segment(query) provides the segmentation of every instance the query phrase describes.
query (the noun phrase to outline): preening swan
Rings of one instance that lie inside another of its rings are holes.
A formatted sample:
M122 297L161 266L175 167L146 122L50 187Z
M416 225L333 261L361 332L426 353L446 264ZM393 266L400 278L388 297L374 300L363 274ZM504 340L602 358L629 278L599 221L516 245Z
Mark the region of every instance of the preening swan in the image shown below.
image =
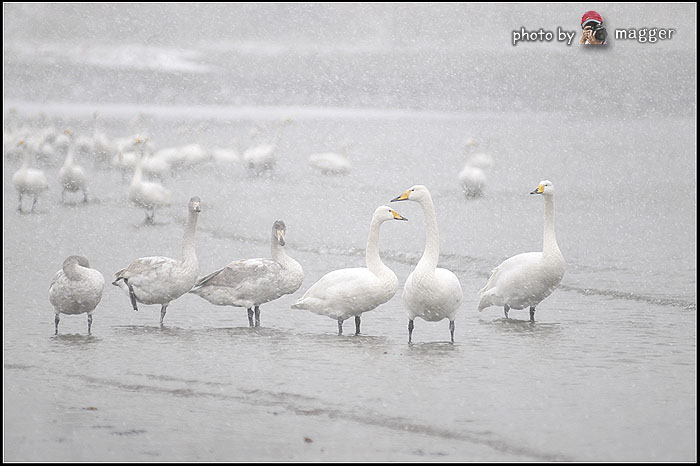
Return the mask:
M420 317L427 321L439 321L448 317L451 339L454 343L454 321L463 296L461 286L456 275L447 269L437 268L439 257L439 232L432 198L427 188L417 184L392 200L392 202L408 200L418 202L423 210L426 223L427 234L424 252L415 269L408 277L404 286L403 299L408 309L409 322L408 327L410 344L414 325L414 317Z
M253 259L233 261L226 266L198 280L190 292L198 295L213 304L223 306L227 305L247 308L249 324L251 327L260 325L260 305L274 300L286 294L291 294L298 290L303 281L304 275L301 265L296 261L287 255L284 248L285 244L286 227L283 221L277 221L273 224L271 236L271 259ZM253 323L253 311L255 315L255 323Z
M59 313L70 314L76 314L87 313L88 327L88 334L91 334L92 315L101 300L104 287L104 278L100 272L90 267L87 259L81 256L73 255L65 259L61 269L55 274L49 289L49 300L54 307L55 317L55 334L58 334L58 327L60 319Z
M191 290L197 279L199 268L195 248L195 232L198 215L201 210L199 197L192 197L187 205L189 213L185 226L182 249L183 260L177 260L161 256L139 258L126 267L115 274L116 279L112 284L121 288L128 293L134 310L138 311L137 301L144 304L161 304L161 317L160 322L162 325L168 304Z
M64 162L58 174L59 180L62 186L61 201L64 201L66 191L73 192L81 191L83 195L83 201L85 204L88 200L87 187L87 175L83 167L74 163L74 157L75 147L73 139L73 133L69 130L64 131L70 137L70 142Z
M155 211L158 208L170 205L171 193L159 183L151 181L143 181L142 162L145 141L141 138L137 138L137 143L139 146L139 155L136 159L136 164L132 180L128 190L128 200L133 204L146 210L146 223L152 223Z
M378 247L380 227L385 221L394 220L408 220L387 206L380 206L374 212L370 226L365 257L367 268L349 268L337 270L328 273L319 280L291 307L295 309L305 309L317 314L330 317L338 322L338 334L341 335L343 321L350 317L355 315L356 335L360 333L361 314L374 309L378 306L390 300L396 292L398 287L398 280L394 272L383 263L380 256Z
M19 194L19 201L18 210L22 213L22 195L32 195L34 198L31 211L33 211L37 202L39 194L48 188L48 183L45 175L43 171L38 169L30 168L29 163L30 154L24 141L20 140L18 144L22 151L23 157L23 162L19 170L14 173L12 179L13 183Z
M511 308L519 310L529 306L530 310L530 320L534 322L535 307L555 290L562 280L565 270L565 262L556 240L554 221L554 187L550 181L545 180L540 182L539 186L529 194L541 194L544 198L544 228L543 251L518 254L506 260L493 270L487 284L480 292L479 311L491 306L503 306L506 319Z

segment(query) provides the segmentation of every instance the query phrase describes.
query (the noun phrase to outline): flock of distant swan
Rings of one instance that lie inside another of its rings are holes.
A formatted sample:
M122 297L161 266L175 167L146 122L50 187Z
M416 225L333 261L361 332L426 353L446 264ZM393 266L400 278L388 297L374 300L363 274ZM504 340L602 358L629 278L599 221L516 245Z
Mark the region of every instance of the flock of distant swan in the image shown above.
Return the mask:
M286 227L283 221L275 221L271 230L271 257L236 261L201 277L195 249L195 235L197 220L202 208L200 199L194 196L189 202L182 247L182 259L157 256L138 258L117 272L112 283L125 291L134 310L138 310L138 304L161 304L160 322L162 326L169 304L186 293L195 294L215 305L247 308L250 327L260 326L260 306L297 291L305 278L302 266L285 252ZM389 301L397 292L399 282L396 275L381 259L378 248L381 225L386 221L407 219L391 208L383 204L374 211L370 224L365 255L366 267L339 269L325 274L290 307L326 316L337 321L339 335L343 334L343 322L354 316L356 335L360 334L361 315ZM507 319L510 309L528 309L533 323L536 306L559 286L565 271L565 262L556 240L554 221L554 185L545 179L531 193L544 197L544 230L542 251L519 254L504 261L493 270L485 286L480 290L479 311L492 306L501 306ZM450 342L454 342L455 319L463 298L462 288L456 274L438 266L440 242L435 210L431 194L425 186L415 184L390 202L410 201L418 203L423 211L426 224L426 242L423 255L405 281L403 299L408 315L408 343L412 342L414 321L417 317L432 322L449 319ZM86 257L75 255L67 257L49 285L49 300L54 308L55 335L57 334L61 314L87 314L89 335L92 327L92 316L102 298L104 278L100 272L91 268ZM155 210L170 203L170 192L156 181L145 179L144 173L168 169L178 156L180 164L203 157L195 144L183 152L163 152L157 157L144 155L147 138L132 138L138 152L127 158L122 147L111 160L116 167L133 157L133 176L128 189L129 202L146 210L146 222L152 222ZM17 144L22 154L22 166L12 177L19 194L19 208L21 212L23 196L33 196L32 211L40 193L49 187L43 171L29 167L31 152L37 154L44 150L42 142L31 150L21 138ZM62 142L52 138L54 145L65 144L66 157L59 173L63 202L66 192L82 192L84 202L88 201L87 178L85 170L74 162L76 142L72 131L66 130ZM484 170L493 162L484 154L472 154L459 176L465 195L479 196L485 182ZM279 137L279 130L274 142L253 147L244 153L244 160L252 171L258 173L272 168L274 147ZM338 153L319 153L310 157L309 162L322 172L341 174L350 169L347 159ZM100 147L100 139L96 133L91 150L105 158L109 157L108 149ZM221 149L217 155L222 160L232 160L238 157ZM4 145L13 135L4 135Z

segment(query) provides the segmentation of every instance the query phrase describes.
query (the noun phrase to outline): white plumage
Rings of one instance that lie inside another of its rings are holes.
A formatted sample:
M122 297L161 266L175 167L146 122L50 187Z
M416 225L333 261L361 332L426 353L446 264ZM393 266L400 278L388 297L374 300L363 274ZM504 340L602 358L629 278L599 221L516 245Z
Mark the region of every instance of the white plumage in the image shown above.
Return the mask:
M468 197L477 197L483 195L483 190L486 184L486 176L484 170L478 167L467 163L459 174L458 176L464 195Z
M23 154L23 162L19 170L14 173L12 179L13 183L19 194L19 201L18 210L22 212L22 195L28 195L33 196L32 212L37 202L39 194L48 188L48 183L45 175L43 171L29 167L29 160L30 154L23 140L20 140L18 144L22 150Z
M168 304L188 292L196 282L199 271L195 248L195 233L197 220L200 210L200 200L197 196L189 200L188 209L189 213L185 227L182 250L183 261L161 256L144 257L136 260L115 274L116 279L112 284L121 288L129 294L134 310L138 310L137 302L145 304L161 304L161 317L160 321L162 325Z
M87 313L88 319L88 334L91 334L92 315L101 300L104 287L104 278L100 272L90 267L88 261L85 257L73 255L65 259L61 269L55 275L49 288L49 300L54 308L55 334L58 334L58 327L60 319L59 313L76 315L75 314Z
M387 206L380 206L375 211L372 218L366 249L366 268L349 268L337 270L328 273L319 280L291 307L295 309L303 309L337 320L339 335L342 334L342 322L350 317L355 316L356 334L360 333L361 314L372 310L391 299L397 291L398 285L398 280L394 272L383 263L380 256L378 247L380 226L387 220L407 220Z
M146 210L146 223L153 222L154 213L156 209L170 205L171 201L171 195L170 191L157 182L144 180L142 170L141 160L143 156L143 139L138 139L140 154L136 159L136 164L132 180L128 190L128 200L133 204Z
M74 146L72 143L72 132L69 130L65 130L71 139L71 144L70 144L63 164L59 171L58 178L62 187L61 200L64 201L65 191L76 192L81 191L83 195L83 203L88 201L87 185L88 177L84 168L74 163Z
M427 188L421 185L416 185L391 201L399 201L408 200L418 202L422 207L425 218L427 234L424 252L415 269L408 277L404 286L403 299L408 309L409 325L409 344L411 340L415 317L420 317L427 321L438 321L448 318L452 342L454 342L454 321L463 296L461 286L455 274L447 269L437 268L439 257L439 235L436 217L432 198Z
M514 256L506 260L494 269L486 285L480 292L479 311L491 306L503 306L506 319L510 308L519 310L530 307L530 320L534 322L534 317L536 306L556 289L564 276L565 268L565 261L557 243L554 224L554 187L550 181L546 180L541 182L531 194L539 194L543 195L545 202L543 251L525 253Z
M233 261L226 266L199 279L190 292L198 295L213 304L223 306L245 307L248 311L249 324L251 326L260 326L260 305L277 299L284 295L293 293L298 290L304 279L303 269L297 261L287 255L284 248L285 243L286 227L283 221L277 221L273 224L271 238L271 259L253 259ZM255 315L255 323L253 323L253 311Z
M311 167L319 171L324 174L335 175L343 175L349 173L351 165L346 156L342 154L334 152L327 152L323 153L318 153L310 155L308 160Z

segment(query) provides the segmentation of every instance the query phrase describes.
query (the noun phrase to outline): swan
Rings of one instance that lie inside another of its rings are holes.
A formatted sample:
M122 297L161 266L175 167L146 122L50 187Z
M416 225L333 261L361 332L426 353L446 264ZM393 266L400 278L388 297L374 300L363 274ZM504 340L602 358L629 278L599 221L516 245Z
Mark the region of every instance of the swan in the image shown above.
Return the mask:
M30 168L29 163L30 154L24 140L20 140L17 145L22 149L23 157L23 162L19 170L14 173L12 179L13 183L19 194L19 201L18 210L22 212L22 195L32 195L34 198L31 211L33 211L37 202L39 194L48 188L48 183L45 175L43 171L38 169Z
M282 121L276 133L272 143L261 144L248 148L243 154L243 160L250 171L257 176L261 176L262 174L273 170L276 164L276 157L275 155L279 141L281 137L283 128L291 123L291 119L288 118Z
M486 176L484 170L467 162L458 176L463 192L466 197L478 197L483 194L483 190L486 184Z
M422 185L417 185L410 188L398 197L394 198L391 202L408 200L418 202L423 210L426 224L427 234L424 252L415 269L408 277L404 286L403 299L408 309L409 321L408 328L410 345L415 317L420 317L427 321L439 321L448 317L451 337L451 342L454 342L455 317L462 300L463 295L460 283L456 275L447 269L437 268L439 257L439 232L432 198L428 189Z
M137 137L137 142L139 146L139 156L136 157L136 164L132 180L128 190L128 200L133 204L146 210L146 223L152 223L155 211L158 208L170 205L171 199L171 193L159 183L151 181L144 181L142 171L142 162L144 146L144 140Z
M88 200L87 189L87 175L83 167L73 163L74 151L74 146L72 142L73 133L69 130L64 131L71 139L71 143L69 147L63 164L59 171L58 178L62 186L61 201L64 202L65 191L74 192L81 191L83 195L83 201L85 204Z
M324 174L334 175L333 174L343 175L349 173L351 166L350 162L344 154L333 152L327 152L323 153L318 153L310 155L308 160L311 167L317 170Z
M479 311L491 306L503 306L506 319L511 308L520 310L530 306L530 321L534 322L535 307L555 290L562 280L565 270L565 262L556 240L554 221L554 187L551 181L544 180L529 194L541 194L544 198L544 228L543 251L518 254L506 260L493 270L487 283L480 291Z
M57 335L60 318L59 313L76 314L87 313L88 321L88 334L91 334L92 315L101 300L104 287L104 277L100 272L90 267L88 260L84 256L72 255L65 259L60 270L56 273L49 287L49 300L54 307L55 317L55 334Z
M297 261L287 255L284 248L285 244L286 227L283 221L278 220L273 224L271 236L271 253L272 259L253 259L233 261L226 266L199 279L190 292L199 296L213 304L221 306L227 305L247 308L249 324L252 328L260 325L260 305L275 300L284 295L296 292L302 284L304 277L303 269ZM255 323L253 323L253 311L255 315Z
M166 310L170 302L190 291L197 279L199 268L195 248L195 232L198 215L201 211L199 197L192 197L188 204L189 214L185 225L182 249L183 261L161 256L146 257L137 259L126 267L115 274L116 279L112 284L121 288L128 293L134 310L138 311L137 302L145 304L161 304L161 313L160 324L162 325Z
M326 274L306 291L306 293L290 308L307 310L317 314L330 317L338 322L338 335L342 335L342 323L351 316L355 316L356 335L360 334L361 314L372 310L391 299L398 289L398 280L394 272L382 262L378 248L380 227L385 221L394 220L408 220L387 206L380 206L375 211L371 221L365 254L366 268L347 268L333 271Z

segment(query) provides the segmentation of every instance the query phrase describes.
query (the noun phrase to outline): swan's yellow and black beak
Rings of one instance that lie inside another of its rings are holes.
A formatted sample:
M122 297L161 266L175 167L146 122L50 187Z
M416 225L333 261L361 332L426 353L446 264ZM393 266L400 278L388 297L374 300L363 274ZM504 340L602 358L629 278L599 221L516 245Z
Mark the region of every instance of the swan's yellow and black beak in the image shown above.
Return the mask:
M393 210L391 210L391 211L393 215L395 220L399 220L408 221L408 219L402 216L395 211Z
M404 193L397 197L391 200L391 202L398 201L408 200L409 199L409 195L411 191L412 190L408 190L404 192Z
M193 210L196 212L201 212L201 208L200 201L194 201L193 204Z
M285 241L285 231L283 230L276 230L276 235L278 243L282 246L285 246L286 242Z
M544 191L545 186L543 184L539 184L537 188L530 193L531 194L542 194Z

